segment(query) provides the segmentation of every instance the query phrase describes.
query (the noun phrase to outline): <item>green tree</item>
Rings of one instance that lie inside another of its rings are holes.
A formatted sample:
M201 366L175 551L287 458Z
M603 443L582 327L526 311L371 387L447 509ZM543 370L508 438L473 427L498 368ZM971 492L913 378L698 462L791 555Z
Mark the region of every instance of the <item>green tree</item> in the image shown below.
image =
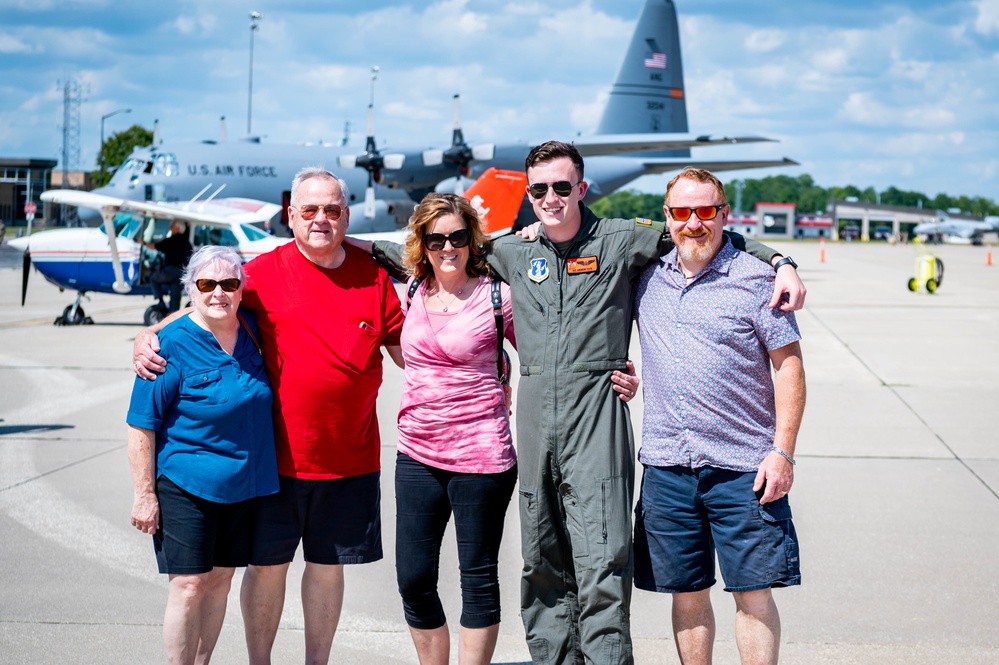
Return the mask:
M626 219L639 217L662 221L664 217L662 208L663 204L663 195L657 194L641 193L635 190L620 190L592 204L591 208L596 215L603 218L619 218Z
M97 169L93 173L93 181L100 186L106 185L114 173L114 169L122 164L127 158L135 147L143 147L151 145L153 140L153 132L137 124L127 129L112 135L106 139L97 158ZM105 177L101 182L101 167L102 159L105 166Z

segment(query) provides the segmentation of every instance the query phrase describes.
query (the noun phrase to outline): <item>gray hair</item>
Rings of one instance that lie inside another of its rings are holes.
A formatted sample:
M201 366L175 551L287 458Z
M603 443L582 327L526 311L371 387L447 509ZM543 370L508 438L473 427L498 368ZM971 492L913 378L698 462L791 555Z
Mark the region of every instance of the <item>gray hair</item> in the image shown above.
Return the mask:
M245 275L240 257L232 247L227 246L205 245L193 253L181 277L181 282L189 298L193 298L198 291L195 283L200 272L207 267L211 266L232 268L241 282L245 284Z
M349 206L350 200L350 196L348 187L345 181L321 166L314 166L301 169L295 176L292 182L290 198L291 205L295 205L297 200L297 192L300 185L305 181L312 178L322 178L334 180L337 182L341 191L345 204Z

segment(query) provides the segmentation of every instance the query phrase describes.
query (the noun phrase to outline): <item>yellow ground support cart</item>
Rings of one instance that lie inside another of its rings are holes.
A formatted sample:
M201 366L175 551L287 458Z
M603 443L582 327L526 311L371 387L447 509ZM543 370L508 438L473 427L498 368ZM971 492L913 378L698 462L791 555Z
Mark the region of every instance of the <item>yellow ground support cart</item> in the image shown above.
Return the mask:
M908 289L914 293L922 287L928 293L932 294L939 288L943 281L944 269L944 264L939 258L932 254L921 254L916 257L915 264L915 277L908 279Z

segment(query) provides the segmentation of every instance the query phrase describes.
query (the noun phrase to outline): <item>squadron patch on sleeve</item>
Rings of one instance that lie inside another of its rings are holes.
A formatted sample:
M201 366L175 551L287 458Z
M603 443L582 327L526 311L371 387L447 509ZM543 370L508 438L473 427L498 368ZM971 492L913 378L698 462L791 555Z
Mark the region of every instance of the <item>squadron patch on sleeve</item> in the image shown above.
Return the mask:
M640 218L636 217L635 222L637 226L642 226L649 227L656 230L660 232L665 232L665 222L661 221L652 220L647 218Z
M546 258L533 258L530 263L530 267L528 275L529 279L537 283L541 283L548 278L550 274Z
M588 256L584 257L573 257L566 260L567 273L571 275L591 273L597 272L598 268L598 261L597 256Z

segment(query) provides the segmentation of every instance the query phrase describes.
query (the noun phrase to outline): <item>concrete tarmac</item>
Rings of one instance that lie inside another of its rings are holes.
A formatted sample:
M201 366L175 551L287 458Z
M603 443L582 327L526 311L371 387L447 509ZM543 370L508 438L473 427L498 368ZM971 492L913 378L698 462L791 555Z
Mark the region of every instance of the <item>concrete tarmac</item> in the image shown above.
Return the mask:
M880 244L828 244L823 264L816 244L776 244L796 258L810 294L799 317L808 383L808 404L799 441L792 505L801 543L803 586L774 592L783 620L783 663L999 663L999 444L999 267L987 267L984 247L933 247L946 264L945 280L936 295L907 292L917 247ZM0 268L0 663L163 663L161 636L167 582L156 571L150 539L130 528L131 482L126 458L124 417L132 384L131 345L149 299L96 294L83 306L96 325L56 328L51 322L72 299L33 273L25 308L20 307L20 268ZM402 373L388 362L379 403L382 436L384 561L347 568L345 605L331 661L354 664L416 663L394 582L393 447ZM520 557L517 510L510 507L500 565L504 617L494 663L529 662L518 611ZM633 630L637 663L677 663L666 596L636 591L633 604ZM289 581L285 610L274 652L274 663L302 662L304 651L299 585L302 563L296 560ZM213 662L225 665L246 662L236 576L223 631ZM715 663L737 663L732 599L718 585L712 593L718 622ZM442 594L453 632L461 609L452 534L442 553ZM631 408L637 433L642 413L640 398Z

